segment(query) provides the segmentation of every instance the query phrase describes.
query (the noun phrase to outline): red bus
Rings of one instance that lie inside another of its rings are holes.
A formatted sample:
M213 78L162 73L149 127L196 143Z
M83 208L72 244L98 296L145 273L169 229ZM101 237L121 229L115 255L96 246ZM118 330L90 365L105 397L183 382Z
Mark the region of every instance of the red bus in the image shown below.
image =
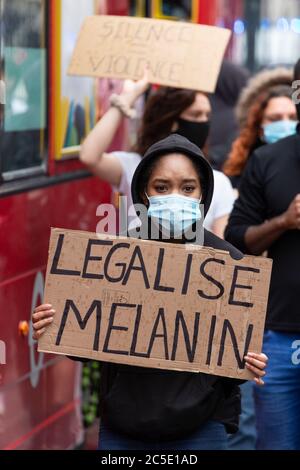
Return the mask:
M299 45L298 23L293 20L295 0L290 0L290 17L278 22L272 11L270 0L254 0L250 2L238 0L134 0L0 0L0 449L68 449L80 445L84 439L81 415L81 365L58 356L38 354L31 333L31 311L42 301L50 226L93 231L97 224L96 209L99 204L113 200L110 187L88 173L78 160L80 143L106 108L108 95L120 88L118 81L68 77L66 70L84 16L95 14L131 15L183 20L230 27L234 32L227 55L237 62L258 68L265 59L253 32L263 35L272 45L276 34L288 27L296 33L288 37L293 47L283 49L297 52ZM132 130L123 125L112 146L119 149L126 147ZM277 48L273 61L280 62L282 48ZM291 64L296 58L288 57Z
M96 12L94 0L77 1L75 10L73 0L52 1L38 0L0 0L0 41L1 79L5 84L5 105L1 104L0 127L0 338L1 343L0 370L0 449L67 449L83 443L83 431L81 413L81 368L79 364L58 356L38 354L31 333L30 312L42 301L50 226L55 226L94 231L97 223L96 208L98 204L111 201L111 188L90 175L78 160L79 144L106 105L106 98L115 82L99 84L89 79L78 80L64 76L64 69L83 17ZM123 137L125 131L121 131L115 143L120 148L124 146Z

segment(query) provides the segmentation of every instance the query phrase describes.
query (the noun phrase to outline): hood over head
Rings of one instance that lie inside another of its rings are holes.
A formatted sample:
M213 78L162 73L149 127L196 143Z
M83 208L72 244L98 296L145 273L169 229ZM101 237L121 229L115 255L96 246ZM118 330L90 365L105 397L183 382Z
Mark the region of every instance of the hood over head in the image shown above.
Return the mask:
M249 80L248 85L244 88L242 92L236 108L236 114L240 127L243 127L246 123L249 109L258 96L272 87L279 85L286 85L291 86L293 79L293 73L292 69L288 69L283 67L278 67L271 70L264 70L258 73L252 78Z
M248 70L233 63L226 59L224 59L221 67L217 83L215 92L212 96L212 101L215 95L220 98L223 102L223 103L229 107L233 107L237 104L240 94L242 90L246 85L250 75Z
M214 184L213 170L201 151L197 146L181 135L175 134L171 134L170 136L153 144L146 152L138 166L133 176L131 187L132 197L134 204L144 204L141 195L145 188L147 171L152 163L159 157L173 153L179 153L187 156L194 162L199 173L201 183L203 187L202 199L202 203L204 206L204 216L206 215L211 203L213 194Z

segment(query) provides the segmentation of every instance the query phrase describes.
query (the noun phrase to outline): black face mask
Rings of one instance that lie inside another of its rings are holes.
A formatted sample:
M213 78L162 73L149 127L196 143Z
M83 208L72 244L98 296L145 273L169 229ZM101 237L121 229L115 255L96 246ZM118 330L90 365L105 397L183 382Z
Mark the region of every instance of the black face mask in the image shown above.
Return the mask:
M190 121L180 118L177 120L179 128L175 132L181 135L189 140L196 145L201 149L203 148L207 140L210 128L210 122L208 121L200 122Z

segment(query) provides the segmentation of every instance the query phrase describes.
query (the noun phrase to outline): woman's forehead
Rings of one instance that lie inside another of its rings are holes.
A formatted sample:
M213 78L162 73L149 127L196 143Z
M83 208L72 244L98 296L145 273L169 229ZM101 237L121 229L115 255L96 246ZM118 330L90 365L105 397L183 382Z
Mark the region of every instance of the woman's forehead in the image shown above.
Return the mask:
M151 178L158 177L156 176L163 174L168 175L177 174L182 175L182 177L186 178L186 173L192 177L198 176L192 160L187 156L183 154L179 153L172 153L160 157L152 172Z
M188 156L182 153L177 153L173 152L175 153L170 153L162 156L158 159L156 167L171 165L181 164L193 166L193 164L192 159Z
M268 102L265 111L276 112L285 112L290 111L292 112L296 110L295 105L290 97L280 96L278 97L271 97Z
M204 110L210 111L211 109L210 101L206 95L200 92L198 92L195 97L195 98L194 102L184 111L193 111L201 109L201 110L206 109Z

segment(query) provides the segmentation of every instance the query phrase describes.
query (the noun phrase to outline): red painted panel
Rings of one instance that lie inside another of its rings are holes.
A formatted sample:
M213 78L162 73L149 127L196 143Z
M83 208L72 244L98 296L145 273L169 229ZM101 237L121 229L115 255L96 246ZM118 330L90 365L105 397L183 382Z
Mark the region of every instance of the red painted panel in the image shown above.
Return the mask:
M43 276L47 259L50 227L61 227L74 229L95 231L97 223L96 208L101 203L110 202L111 194L110 187L96 178L87 178L0 199L0 340L6 343L6 364L0 366L0 449L13 447L25 449L66 448L76 444L82 436L82 427L80 415L80 401L73 403L78 397L80 390L80 364L52 355L40 356L35 351L36 345L32 344L31 334L26 337L20 336L18 329L20 321L30 321L32 308L40 302L43 285ZM74 407L65 409L72 402Z

